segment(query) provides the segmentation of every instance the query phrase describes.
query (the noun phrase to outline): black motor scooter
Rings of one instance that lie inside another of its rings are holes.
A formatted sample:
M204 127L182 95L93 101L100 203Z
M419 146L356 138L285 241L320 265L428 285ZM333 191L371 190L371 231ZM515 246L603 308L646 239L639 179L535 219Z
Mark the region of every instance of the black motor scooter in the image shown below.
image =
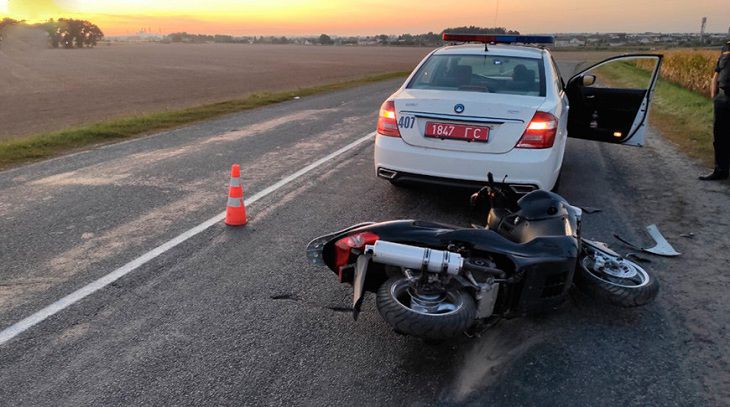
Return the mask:
M489 184L471 197L473 205L486 201L490 205L486 228L464 228L416 220L401 220L378 223L364 223L315 239L308 245L307 256L313 263L329 267L339 278L339 282L353 285L353 316L357 320L365 291L376 292L377 308L383 319L399 333L437 340L452 337L466 331L477 321L542 313L564 303L573 284L596 298L624 308L648 304L658 293L658 283L653 274L616 253L603 244L581 238L580 231L582 211L555 193L537 190L520 197L504 184L496 184L489 173Z

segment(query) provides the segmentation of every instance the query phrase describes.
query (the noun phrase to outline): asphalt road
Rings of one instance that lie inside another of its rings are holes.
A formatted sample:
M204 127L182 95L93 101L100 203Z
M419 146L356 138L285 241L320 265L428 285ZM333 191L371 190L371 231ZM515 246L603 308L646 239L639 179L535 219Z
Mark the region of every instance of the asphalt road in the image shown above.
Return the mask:
M436 347L393 333L379 317L370 294L358 323L344 310L351 302L349 287L339 285L331 272L308 265L303 248L311 238L361 221L415 218L465 225L481 221L468 207L468 195L460 191L427 188L399 189L373 176L371 143L367 142L248 207L250 222L244 229L217 224L0 346L0 405L489 405L723 405L728 399L728 292L727 184L695 186L693 179L699 169L653 133L649 147L639 149L571 140L566 157L561 193L573 203L604 210L585 218L585 235L615 244L613 232L637 241L647 241L640 229L655 222L683 256L672 260L654 258L646 266L656 271L663 287L657 302L639 310L623 310L596 304L578 293L562 308L544 316L505 321L477 338L462 338ZM0 173L0 330L10 325L224 210L230 164L240 162L247 196L257 192L372 131L379 105L399 83L386 82L280 104L156 135L18 168ZM564 60L562 70L570 72L576 63ZM694 232L693 240L679 235Z

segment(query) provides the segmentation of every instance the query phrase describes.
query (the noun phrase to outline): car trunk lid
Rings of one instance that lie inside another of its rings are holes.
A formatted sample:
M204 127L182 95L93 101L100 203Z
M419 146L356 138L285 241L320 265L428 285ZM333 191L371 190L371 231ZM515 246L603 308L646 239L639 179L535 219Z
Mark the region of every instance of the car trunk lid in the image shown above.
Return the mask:
M501 154L509 151L516 145L536 111L544 101L544 97L476 92L457 92L433 90L407 89L400 92L394 99L397 119L410 117L405 122L406 126L400 125L400 133L403 140L410 145L446 150ZM429 122L484 127L489 127L489 138L487 142L471 142L446 138L426 137L426 130Z

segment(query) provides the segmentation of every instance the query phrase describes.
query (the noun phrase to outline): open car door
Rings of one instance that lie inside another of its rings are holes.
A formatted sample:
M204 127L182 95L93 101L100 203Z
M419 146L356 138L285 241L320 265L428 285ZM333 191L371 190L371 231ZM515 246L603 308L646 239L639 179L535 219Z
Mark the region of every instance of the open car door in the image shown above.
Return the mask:
M566 92L570 106L568 121L568 136L572 137L612 143L643 146L650 103L663 56L658 54L628 54L607 59L582 71L571 78L566 87Z

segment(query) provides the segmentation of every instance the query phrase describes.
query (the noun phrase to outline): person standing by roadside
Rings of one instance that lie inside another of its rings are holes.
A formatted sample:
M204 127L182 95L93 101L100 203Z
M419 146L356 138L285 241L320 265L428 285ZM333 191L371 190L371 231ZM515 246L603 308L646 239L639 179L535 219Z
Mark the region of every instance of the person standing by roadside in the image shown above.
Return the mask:
M715 168L713 172L707 175L701 176L699 178L707 181L728 179L730 171L730 37L723 48L714 73L711 84L711 94L714 104L714 121L713 125L715 160Z

